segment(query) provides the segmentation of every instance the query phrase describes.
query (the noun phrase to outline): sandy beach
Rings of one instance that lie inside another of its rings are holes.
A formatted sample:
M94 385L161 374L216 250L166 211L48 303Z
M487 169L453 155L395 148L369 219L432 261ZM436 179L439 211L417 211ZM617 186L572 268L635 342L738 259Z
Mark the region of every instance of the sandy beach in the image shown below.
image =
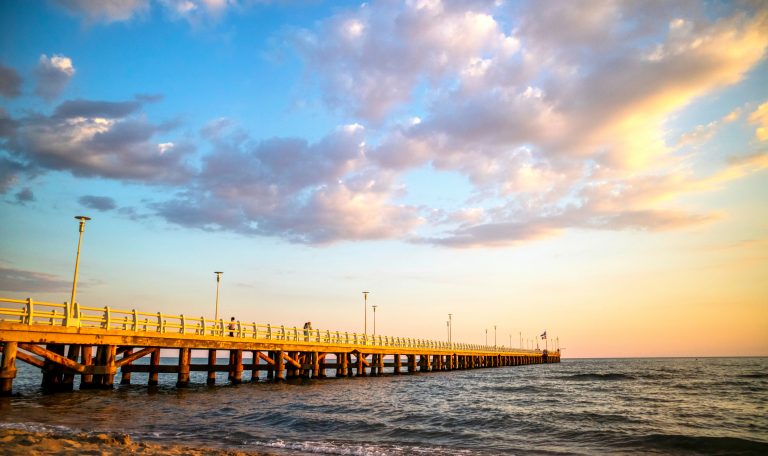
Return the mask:
M153 455L178 455L201 456L207 455L220 456L252 456L262 455L266 453L238 451L231 451L211 448L189 447L177 445L163 445L135 442L127 434L87 434L61 435L49 432L35 432L17 429L0 429L0 444L3 450L3 454L10 455L42 456L53 455L91 455L106 456L130 454Z

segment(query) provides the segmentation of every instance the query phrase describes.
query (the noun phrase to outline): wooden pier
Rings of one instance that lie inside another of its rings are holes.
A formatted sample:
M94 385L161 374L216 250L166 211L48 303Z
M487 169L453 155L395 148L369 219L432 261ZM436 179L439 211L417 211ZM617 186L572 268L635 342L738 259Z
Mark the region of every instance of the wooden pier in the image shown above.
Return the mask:
M3 353L0 368L0 395L11 395L17 360L38 367L42 372L42 387L49 391L73 390L75 376L80 375L80 389L111 388L119 371L121 384L130 384L133 372L147 373L148 385L157 385L159 373L176 375L176 387L189 386L191 372L206 372L206 383L215 385L217 372L227 372L229 383L286 380L296 378L357 377L406 374L560 362L559 351L551 352L384 336L375 336L335 331L311 330L238 322L232 330L225 321L103 308L92 308L75 305L71 310L67 304L36 302L32 300L0 299L0 347ZM177 353L177 363L170 365L160 363L160 349ZM207 354L207 363L192 363L192 350ZM227 364L219 364L218 354L228 354Z

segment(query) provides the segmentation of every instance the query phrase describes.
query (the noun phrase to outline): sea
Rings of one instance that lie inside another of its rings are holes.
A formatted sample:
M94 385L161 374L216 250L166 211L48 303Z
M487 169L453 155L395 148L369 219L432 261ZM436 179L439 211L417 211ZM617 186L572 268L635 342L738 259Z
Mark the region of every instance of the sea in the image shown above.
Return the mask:
M223 372L217 386L207 386L202 373L192 373L192 387L175 389L175 375L161 374L159 387L146 387L146 374L133 374L133 385L115 385L114 390L43 394L40 390L40 370L20 363L13 397L0 399L0 429L22 429L75 435L81 433L123 433L140 442L256 452L277 455L558 455L639 454L768 455L768 358L667 358L659 359L563 359L561 363L394 376L246 383L228 386Z

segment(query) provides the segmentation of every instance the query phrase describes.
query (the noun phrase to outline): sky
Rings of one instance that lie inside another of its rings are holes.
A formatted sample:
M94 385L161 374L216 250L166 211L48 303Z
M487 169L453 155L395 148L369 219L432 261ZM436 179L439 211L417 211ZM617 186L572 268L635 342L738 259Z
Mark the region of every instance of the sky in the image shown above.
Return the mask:
M14 1L0 2L0 297L59 302L69 301L78 235L75 215L89 215L83 239L77 301L84 305L213 318L216 289L215 271L222 271L220 316L264 323L355 332L372 332L375 306L376 334L444 340L450 313L454 341L545 348L559 343L565 357L768 356L768 4L760 1L709 2L412 0L408 1L88 0ZM367 310L361 291L370 291Z

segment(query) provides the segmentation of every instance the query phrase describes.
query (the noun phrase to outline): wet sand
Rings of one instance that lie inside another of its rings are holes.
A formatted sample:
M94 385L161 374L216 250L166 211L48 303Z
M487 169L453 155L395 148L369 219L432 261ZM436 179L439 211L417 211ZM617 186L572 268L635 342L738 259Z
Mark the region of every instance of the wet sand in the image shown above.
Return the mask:
M0 446L4 455L44 456L51 455L78 455L113 456L128 454L136 454L152 456L158 455L221 456L249 456L266 455L266 453L224 450L212 448L199 448L176 445L163 445L140 442L133 442L129 436L124 434L78 434L62 435L46 432L36 432L14 429L0 429Z

